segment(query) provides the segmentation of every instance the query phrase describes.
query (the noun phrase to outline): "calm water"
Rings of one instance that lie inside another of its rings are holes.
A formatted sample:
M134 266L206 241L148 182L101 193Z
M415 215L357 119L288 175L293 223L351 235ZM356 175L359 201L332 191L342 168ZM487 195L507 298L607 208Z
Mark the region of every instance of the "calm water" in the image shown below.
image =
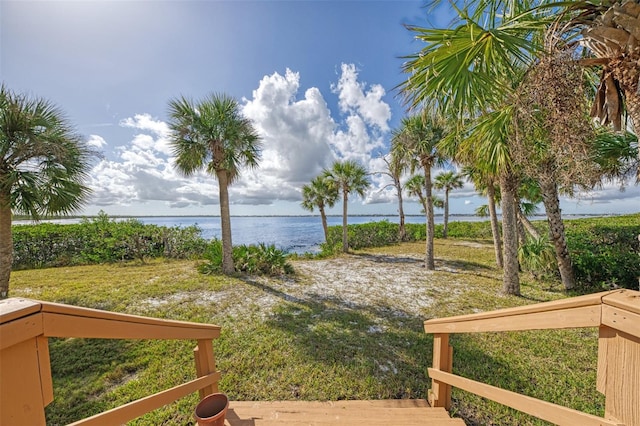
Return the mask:
M301 253L319 251L319 245L324 239L320 216L279 216L259 217L236 216L231 218L233 245L265 243L269 245L274 244L277 248L290 252ZM202 230L202 236L207 239L216 238L221 238L220 217L138 217L137 219L145 223L169 227L178 226L182 227L196 225ZM398 223L398 216L349 216L348 224L357 224L387 220L393 223ZM456 216L450 218L450 221L479 221L488 219L475 216ZM405 223L424 223L424 216L406 216ZM342 216L329 216L328 221L329 226L342 225ZM442 216L436 216L436 223L442 223Z

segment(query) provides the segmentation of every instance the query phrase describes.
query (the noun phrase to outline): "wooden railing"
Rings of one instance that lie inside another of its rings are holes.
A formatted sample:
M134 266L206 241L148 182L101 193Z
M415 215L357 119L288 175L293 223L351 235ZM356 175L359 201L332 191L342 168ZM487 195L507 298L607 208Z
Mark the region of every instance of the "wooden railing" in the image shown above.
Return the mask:
M201 398L208 394L217 392L220 374L216 369L212 340L220 336L220 327L214 325L157 319L24 299L15 299L0 300L0 425L46 425L44 407L52 402L54 393L50 366L48 342L49 337L80 338L131 339L166 339L197 340L197 346L194 350L197 378L188 382L76 422L72 425L92 425L121 424L197 391Z
M428 369L432 382L429 398L432 406L450 408L452 386L462 389L550 422L561 425L601 425L640 426L640 292L628 290L619 290L520 307L475 314L429 320L424 323L425 332L434 334L433 367ZM580 327L599 327L597 378L597 390L605 395L605 418L595 416L489 385L452 374L453 350L449 343L449 333L489 332L576 328Z

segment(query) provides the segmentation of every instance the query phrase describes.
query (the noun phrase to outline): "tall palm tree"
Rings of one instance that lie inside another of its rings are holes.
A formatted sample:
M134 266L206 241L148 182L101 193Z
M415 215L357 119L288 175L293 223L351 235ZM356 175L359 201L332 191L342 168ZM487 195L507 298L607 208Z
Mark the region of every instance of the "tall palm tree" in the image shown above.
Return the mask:
M392 152L387 156L383 157L383 160L387 166L387 170L382 173L388 176L392 179L392 184L387 185L384 189L389 186L393 186L396 190L396 195L398 202L399 225L398 236L399 241L405 241L406 237L405 216L403 202L403 188L401 179L408 167L407 160L397 153Z
M328 228L326 216L325 207L333 207L338 197L337 187L331 184L325 176L320 175L312 179L309 185L304 185L302 188L302 193L303 199L301 206L306 210L313 212L315 207L317 207L321 215L321 219L325 238L325 242L328 241Z
M348 198L349 194L354 193L360 196L364 196L366 190L371 186L368 178L366 169L360 164L355 161L348 160L342 162L338 161L334 163L331 169L325 170L324 177L332 183L338 191L342 193L343 199L343 234L342 238L343 252L347 254L349 250L348 245L347 223L348 213Z
M439 190L444 190L445 194L443 208L444 206L443 238L447 239L449 209L449 195L451 190L462 188L464 184L462 177L453 171L447 171L436 176L434 183L434 187Z
M595 134L592 121L588 116L586 91L580 89L585 87L585 78L583 70L566 52L551 52L542 56L529 71L517 89L518 96L515 111L516 137L511 139L511 151L514 160L525 175L537 181L540 187L550 231L550 240L554 245L562 283L565 289L572 289L575 285L572 263L567 246L559 200L560 187L571 188L577 184L587 185L600 176L591 151Z
M61 110L48 101L40 98L31 99L26 96L14 93L3 84L0 88L0 299L8 297L10 276L13 256L12 224L12 212L30 215L34 220L49 214L67 214L81 207L91 192L84 183L90 168L92 158L95 154L84 142L82 137L76 132Z
M234 272L234 268L228 188L239 176L242 167L257 167L260 157L260 138L251 121L241 115L237 101L225 94L212 94L199 101L195 101L182 97L169 100L169 125L172 132L171 139L173 154L176 158L176 166L179 171L188 177L203 169L218 180L223 254L222 270L226 275Z
M420 167L424 173L425 191L426 225L427 231L425 261L425 267L429 270L435 270L434 251L434 234L435 230L432 194L433 186L431 175L431 167L444 163L444 157L438 149L438 144L444 136L445 132L444 124L436 118L423 114L403 118L399 129L393 131L391 151L410 159L410 169L412 173Z

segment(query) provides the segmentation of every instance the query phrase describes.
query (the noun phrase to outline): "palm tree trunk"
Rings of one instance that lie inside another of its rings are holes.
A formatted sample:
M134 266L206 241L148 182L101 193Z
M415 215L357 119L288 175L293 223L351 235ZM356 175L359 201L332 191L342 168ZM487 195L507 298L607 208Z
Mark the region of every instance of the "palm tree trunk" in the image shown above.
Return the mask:
M398 188L397 195L398 201L399 223L399 227L398 238L400 242L404 241L406 240L406 236L405 217L403 209L403 203L402 192L399 185L399 181L398 180L396 188Z
M543 201L547 215L550 237L554 245L558 267L561 277L562 284L567 291L575 287L575 279L571 260L567 246L559 201L557 184L550 179L544 179L540 181L540 185L542 192Z
M519 271L518 256L518 240L517 229L516 206L515 202L517 187L517 180L510 171L501 172L500 181L501 191L502 225L504 244L504 253L503 257L504 261L503 276L503 293L513 295L520 295Z
M520 246L524 245L527 241L527 237L524 224L522 220L523 215L520 200L516 199L516 214L517 228L519 243Z
M215 171L218 179L219 187L220 210L221 222L222 246L223 254L222 269L224 274L231 274L235 272L233 257L233 250L231 228L230 212L228 190L228 175L225 170Z
M503 268L503 262L502 245L501 238L497 216L495 198L495 190L492 181L487 188L487 192L489 212L492 233L497 267L501 269Z
M343 233L342 237L343 249L343 253L348 253L349 249L348 244L347 218L348 193L344 188L343 191Z
M11 272L13 256L13 246L11 225L12 215L9 199L11 197L7 194L0 194L0 300L8 297L9 289L9 281Z
M324 232L325 242L328 242L328 227L326 215L324 208L324 206L319 206L319 210L321 215L322 226Z
M428 270L435 270L434 251L434 233L435 229L434 222L434 213L432 191L431 170L430 165L423 164L425 176L426 203L426 244L425 267Z
M448 187L445 191L444 211L443 226L443 238L446 239L448 234L448 227L449 205L449 191Z
M533 238L538 239L540 238L540 235L538 231L532 224L525 214L523 213L521 209L519 209L517 213L518 213L518 218L519 220L526 230Z

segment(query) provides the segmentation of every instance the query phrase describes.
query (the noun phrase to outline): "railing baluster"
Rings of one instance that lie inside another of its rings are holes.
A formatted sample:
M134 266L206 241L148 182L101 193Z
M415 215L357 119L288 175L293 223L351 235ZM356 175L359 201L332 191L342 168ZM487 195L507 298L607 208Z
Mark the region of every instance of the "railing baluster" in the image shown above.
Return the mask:
M449 334L442 333L434 334L433 361L433 368L446 372L452 372L452 349L449 343ZM451 386L437 380L432 380L432 388L430 396L430 402L433 407L443 407L447 410L450 410L451 398Z
M216 371L215 355L214 354L212 340L198 340L198 344L196 348L194 348L194 353L197 376L201 377ZM216 383L199 390L200 399L201 399L210 394L218 392L218 384Z

